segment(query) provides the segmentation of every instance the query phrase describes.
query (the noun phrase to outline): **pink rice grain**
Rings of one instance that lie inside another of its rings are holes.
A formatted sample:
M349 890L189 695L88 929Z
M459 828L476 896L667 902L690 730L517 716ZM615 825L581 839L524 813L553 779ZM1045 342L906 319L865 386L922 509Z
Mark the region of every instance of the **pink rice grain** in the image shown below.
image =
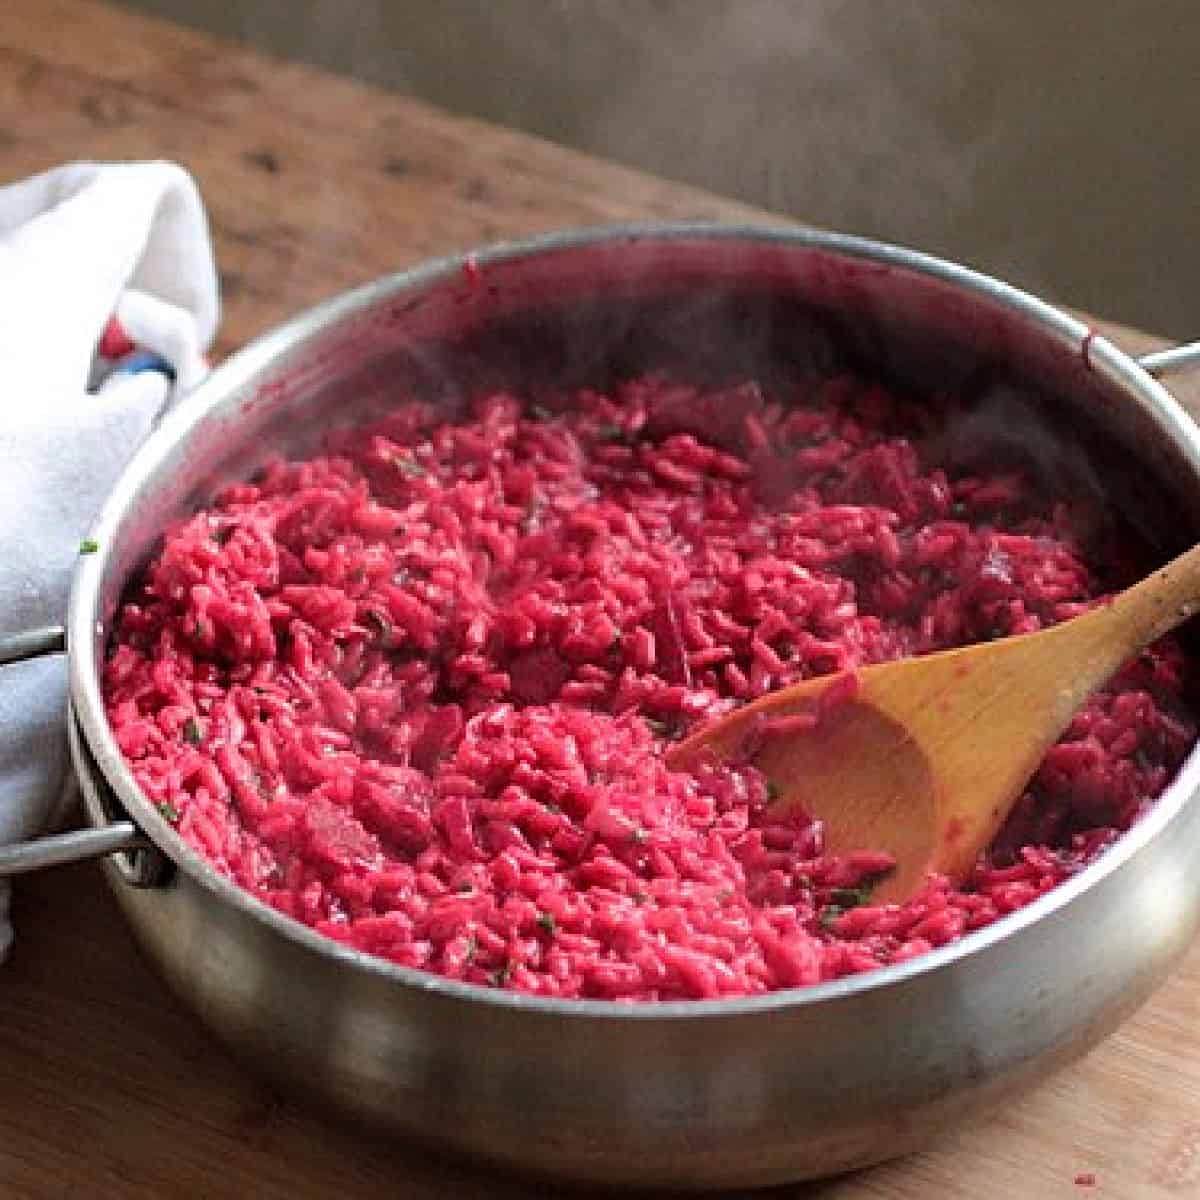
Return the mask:
M373 427L332 436L328 452L307 462L277 462L171 530L118 615L103 678L109 723L144 793L215 868L279 911L349 946L449 978L547 996L642 1001L731 997L815 983L921 955L1028 903L1102 853L1168 782L1197 735L1180 647L1165 639L1094 697L1051 751L1000 835L961 888L934 877L905 905L871 905L870 885L891 863L881 852L826 856L820 823L771 813L763 778L739 764L669 772L661 755L671 740L739 703L811 676L842 672L806 724L853 697L859 666L1044 627L1080 612L1104 595L1086 540L1101 516L1011 464L966 472L925 460L920 412L878 386L843 375L780 401L754 383L714 392L647 377L546 410L514 394L487 394L456 424L411 401Z

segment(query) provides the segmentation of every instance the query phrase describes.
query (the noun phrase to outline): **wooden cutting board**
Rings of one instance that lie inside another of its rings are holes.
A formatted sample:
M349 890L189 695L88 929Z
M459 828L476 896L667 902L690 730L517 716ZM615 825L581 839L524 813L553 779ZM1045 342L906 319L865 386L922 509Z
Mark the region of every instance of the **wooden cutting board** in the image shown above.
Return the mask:
M0 182L73 158L171 157L193 169L209 202L226 306L218 356L323 296L426 257L494 239L565 226L639 218L776 219L720 199L298 66L269 61L227 44L86 0L4 0L0 28ZM227 1196L298 1198L345 1195L494 1198L555 1194L332 1127L288 1100L272 1095L233 1064L143 964L95 869L77 867L20 882L14 904L20 940L0 976L0 1196L109 1198ZM1200 950L1199 946L1153 1000L1098 1050L1006 1110L954 1132L922 1155L835 1181L781 1189L778 1196L842 1200L1104 1196L1148 1200L1200 1196ZM1153 340L1100 324L1128 348L1147 348ZM1176 389L1200 413L1200 372L1193 385Z

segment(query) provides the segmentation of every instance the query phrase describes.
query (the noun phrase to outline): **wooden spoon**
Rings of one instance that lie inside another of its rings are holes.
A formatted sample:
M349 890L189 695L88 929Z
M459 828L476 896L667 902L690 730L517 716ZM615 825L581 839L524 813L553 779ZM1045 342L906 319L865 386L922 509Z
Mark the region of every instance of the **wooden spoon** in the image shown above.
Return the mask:
M872 902L900 902L912 895L933 871L960 882L995 835L1045 755L1090 694L1147 645L1200 610L1200 544L1133 587L1080 616L1040 632L863 668L855 675L842 674L810 680L769 694L703 727L668 753L668 765L686 769L708 754L751 763L765 774L779 808L797 805L824 823L826 853L837 854L866 849L887 851L896 857L896 868L875 887Z

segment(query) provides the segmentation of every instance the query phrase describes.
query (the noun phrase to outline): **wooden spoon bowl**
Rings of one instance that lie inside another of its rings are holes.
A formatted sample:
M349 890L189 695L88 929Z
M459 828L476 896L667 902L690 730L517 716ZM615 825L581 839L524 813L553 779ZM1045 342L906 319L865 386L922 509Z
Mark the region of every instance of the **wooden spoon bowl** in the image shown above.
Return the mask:
M895 857L896 868L873 889L874 902L905 901L933 872L960 882L995 836L1042 759L1090 695L1142 649L1200 609L1200 545L1126 591L1074 619L1039 632L864 668L856 673L814 679L767 695L705 726L667 753L668 765L684 770L707 755L751 763L765 774L780 809L798 805L824 825L826 853L881 850Z

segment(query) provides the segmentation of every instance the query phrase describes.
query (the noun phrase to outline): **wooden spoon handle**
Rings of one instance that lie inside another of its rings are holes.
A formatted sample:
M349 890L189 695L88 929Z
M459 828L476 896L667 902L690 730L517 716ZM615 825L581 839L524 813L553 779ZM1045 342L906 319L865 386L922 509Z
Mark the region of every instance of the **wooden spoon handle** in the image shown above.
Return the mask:
M1198 544L1114 599L1106 609L1117 618L1129 657L1184 621L1200 610L1200 544Z
M1082 698L1106 682L1109 677L1144 648L1200 610L1200 548L1198 544L1130 588L1088 613L1047 632L1052 639L1057 635L1073 643L1077 670L1066 684L1072 692Z

